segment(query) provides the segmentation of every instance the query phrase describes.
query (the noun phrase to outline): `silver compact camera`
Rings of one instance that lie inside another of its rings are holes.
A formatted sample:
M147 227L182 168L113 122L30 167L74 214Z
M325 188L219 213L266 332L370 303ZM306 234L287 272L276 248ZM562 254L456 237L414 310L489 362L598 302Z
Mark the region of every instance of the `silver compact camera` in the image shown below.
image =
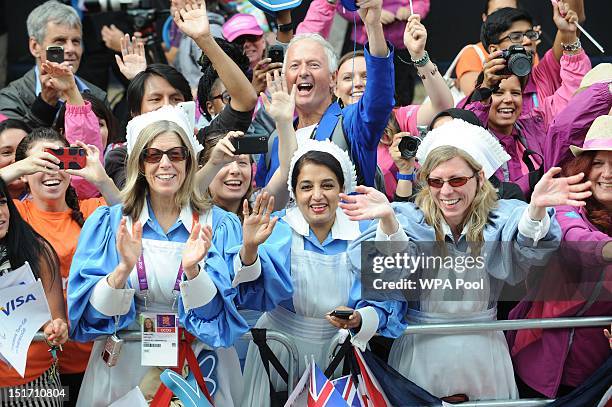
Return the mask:
M115 335L111 335L113 336L108 337L105 344L105 347L101 355L103 360L107 366L112 367L116 365L117 363L124 340Z

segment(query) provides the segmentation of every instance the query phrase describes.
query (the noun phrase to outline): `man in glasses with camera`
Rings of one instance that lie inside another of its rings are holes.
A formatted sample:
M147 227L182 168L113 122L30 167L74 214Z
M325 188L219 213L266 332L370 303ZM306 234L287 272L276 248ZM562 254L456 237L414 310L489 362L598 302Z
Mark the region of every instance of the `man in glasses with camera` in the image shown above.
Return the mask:
M488 89L494 90L501 80L512 74L522 77L527 77L526 83L523 87L523 100L521 117L527 117L538 107L550 110L551 116L562 110L565 105L571 94L563 89L561 75L561 64L572 65L571 71L576 73L589 71L591 65L587 56L582 50L581 43L577 36L575 23L578 19L577 13L570 9L567 3L560 2L553 5L553 20L558 29L553 48L549 49L536 67L532 66L540 34L534 28L534 23L530 15L524 10L506 7L493 12L482 25L481 32L482 43L490 54L486 59L483 69L485 78L483 84L471 100L487 100ZM561 98L555 98L555 103L548 103L545 99L556 94ZM574 78L579 82L581 76ZM562 63L562 55L565 59Z
M82 27L79 17L73 8L55 1L47 1L33 10L28 17L27 23L30 51L36 62L36 66L29 71L22 77L12 82L5 88L0 91L0 112L10 118L23 120L33 127L51 127L60 107L60 92L51 85L51 77L42 67L43 62L47 61L62 63L70 66L74 73L78 70L83 52L82 41ZM100 100L106 101L106 93L94 85L75 76L76 83L80 92L88 92Z

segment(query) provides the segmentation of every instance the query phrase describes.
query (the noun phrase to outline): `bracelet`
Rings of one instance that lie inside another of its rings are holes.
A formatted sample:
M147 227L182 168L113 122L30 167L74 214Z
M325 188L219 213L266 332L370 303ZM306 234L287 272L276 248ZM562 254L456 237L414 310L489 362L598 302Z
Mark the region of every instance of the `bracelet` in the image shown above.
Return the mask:
M433 64L434 68L429 72L431 76L433 76L438 72L438 68L436 64ZM427 75L426 74L422 74L418 72L417 73L417 74L421 80L425 80L427 79Z
M403 174L398 172L397 175L397 180L399 180L412 181L416 179L416 173L414 172L410 174Z
M422 67L426 65L430 60L429 56L427 51L425 51L423 57L419 58L421 59L415 60L411 59L412 62L414 66L418 67Z
M291 21L290 23L284 24L280 24L277 26L277 30L280 32L293 32L293 24Z
M570 44L566 44L562 43L561 44L563 51L570 52L574 52L578 51L581 47L581 43L579 38L577 38L575 42Z

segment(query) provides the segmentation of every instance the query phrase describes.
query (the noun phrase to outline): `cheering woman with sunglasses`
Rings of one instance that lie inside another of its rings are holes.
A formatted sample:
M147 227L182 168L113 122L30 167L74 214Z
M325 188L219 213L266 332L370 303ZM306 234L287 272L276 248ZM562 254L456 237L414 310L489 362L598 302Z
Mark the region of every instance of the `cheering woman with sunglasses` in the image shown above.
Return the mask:
M187 117L180 108L166 106L134 118L128 123L127 146L128 156L126 185L122 192L123 204L97 209L84 226L74 259L68 287L68 306L72 337L77 340L91 340L101 335L110 335L124 329L142 331L142 322L148 318L155 320L158 332L180 332L161 349L157 342L146 342L152 333L143 333L143 342L126 342L117 359L109 351L104 358L100 356L105 349L116 348L118 340L96 341L77 402L79 406L107 406L138 386L145 376L158 378L161 371L156 366L177 366L181 372L186 358L201 391L206 394L204 381L195 357L203 348L203 343L216 350L209 355L216 367L212 376L204 372L208 382L215 381L213 397L216 406L233 406L241 396L240 366L232 343L248 329L233 303L235 293L225 257L225 249L240 244L240 224L236 216L211 205L199 192L196 184L197 154L202 148L197 142ZM156 405L167 405L171 393L161 385L156 392L144 395Z
M408 301L407 324L452 323L469 323L496 319L496 304L504 282L514 284L523 279L531 266L545 260L551 252L550 243L560 241L560 228L547 208L561 203L579 207L590 194L590 182L581 183L584 174L563 178L553 178L560 168L551 169L536 186L529 205L517 200L498 200L495 189L487 179L509 157L492 135L483 128L455 119L429 133L416 154L422 165L417 177L423 186L416 199L416 204L408 203L389 205L385 195L371 188L359 187L362 195L346 196L340 205L352 220L380 218L379 226L373 227L352 244L348 254L356 267L361 264L360 243L367 240L404 241L404 254L422 262L403 277L416 282L415 288L403 291ZM513 399L518 397L512 366L505 338L501 331L448 334L408 334L395 339L388 362L404 376L436 396L456 399ZM426 285L437 282L438 288Z

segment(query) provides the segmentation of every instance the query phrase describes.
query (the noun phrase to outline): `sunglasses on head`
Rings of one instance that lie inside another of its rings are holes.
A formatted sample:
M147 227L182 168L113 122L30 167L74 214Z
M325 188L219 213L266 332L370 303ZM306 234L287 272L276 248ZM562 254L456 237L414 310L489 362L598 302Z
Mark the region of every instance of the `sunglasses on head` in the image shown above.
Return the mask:
M436 178L427 178L427 183L430 187L438 189L443 187L444 183L448 183L452 187L460 187L466 184L468 181L476 176L476 172L472 176L468 177L455 177L448 180L444 180Z
M143 160L148 163L157 163L161 161L163 155L167 155L170 161L174 162L178 162L186 160L189 156L189 152L187 148L183 146L175 147L165 151L155 148L147 148L143 150L142 155Z

